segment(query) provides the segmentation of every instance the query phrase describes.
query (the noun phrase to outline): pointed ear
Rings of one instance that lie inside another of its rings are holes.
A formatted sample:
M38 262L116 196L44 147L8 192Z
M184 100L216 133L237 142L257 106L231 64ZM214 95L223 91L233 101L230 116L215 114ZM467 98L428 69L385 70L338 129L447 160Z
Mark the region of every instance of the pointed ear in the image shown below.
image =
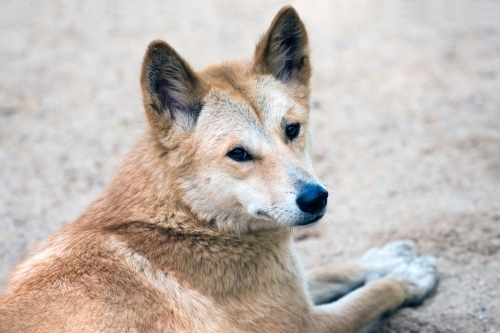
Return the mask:
M153 41L148 47L142 66L141 81L143 94L144 104L148 113L148 117L154 124L169 128L174 122L186 130L195 125L202 106L202 99L205 94L205 89L204 85L184 59L181 58L173 48L163 41Z
M254 58L254 70L259 73L272 75L279 80L285 83L295 81L307 85L311 75L311 67L309 57L309 49L307 33L303 24L294 8L290 6L286 6L279 11L268 30L257 45Z

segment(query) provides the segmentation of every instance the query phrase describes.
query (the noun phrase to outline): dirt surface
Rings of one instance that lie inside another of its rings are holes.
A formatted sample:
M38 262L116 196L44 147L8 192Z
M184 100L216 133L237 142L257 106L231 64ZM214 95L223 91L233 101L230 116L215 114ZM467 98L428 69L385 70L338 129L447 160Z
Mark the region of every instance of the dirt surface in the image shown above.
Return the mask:
M378 332L500 332L500 5L499 1L318 1L292 1L309 29L314 70L311 114L316 134L314 158L317 171L330 191L329 214L316 227L296 231L297 244L307 267L358 256L371 247L398 239L413 239L422 253L439 258L440 284L435 294L420 307L403 309L373 328ZM255 44L283 3L279 1L168 1L115 3L111 1L13 1L0 1L0 290L12 269L39 240L77 217L110 180L124 156L145 126L138 81L141 59L149 41L160 38L170 42L196 69L226 58L250 58Z

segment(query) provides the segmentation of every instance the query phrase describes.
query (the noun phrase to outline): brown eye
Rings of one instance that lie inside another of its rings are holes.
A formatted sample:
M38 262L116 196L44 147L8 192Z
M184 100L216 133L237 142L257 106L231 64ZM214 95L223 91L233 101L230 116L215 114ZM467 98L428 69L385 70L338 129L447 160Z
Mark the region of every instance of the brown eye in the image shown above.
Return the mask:
M293 140L299 135L300 131L300 124L290 124L286 126L286 130L285 130L287 138L290 140Z
M239 162L243 162L248 161L253 159L252 155L251 155L243 149L241 148L235 148L228 152L227 155L229 157L235 161Z

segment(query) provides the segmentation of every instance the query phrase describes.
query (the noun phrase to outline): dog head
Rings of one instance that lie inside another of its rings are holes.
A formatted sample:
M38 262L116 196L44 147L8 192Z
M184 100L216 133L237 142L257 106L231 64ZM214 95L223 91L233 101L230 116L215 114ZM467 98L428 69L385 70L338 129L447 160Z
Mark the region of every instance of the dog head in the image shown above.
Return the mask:
M217 225L220 229L244 231L310 224L319 220L325 213L328 194L314 174L310 158L312 137L309 119L309 82L311 75L308 40L304 25L293 8L285 6L276 16L268 30L257 45L253 61L215 65L197 73L164 41L154 41L149 45L143 64L141 79L145 108L151 128L165 156L164 172L171 174L178 198L201 219Z

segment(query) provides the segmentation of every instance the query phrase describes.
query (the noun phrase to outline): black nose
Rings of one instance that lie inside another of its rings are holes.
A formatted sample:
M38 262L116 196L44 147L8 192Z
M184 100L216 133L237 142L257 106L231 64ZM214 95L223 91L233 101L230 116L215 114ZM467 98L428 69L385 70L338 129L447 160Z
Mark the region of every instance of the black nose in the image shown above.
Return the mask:
M301 190L298 197L296 201L301 211L313 214L316 214L322 211L326 206L327 202L328 192L322 187L318 185L314 184L306 184Z

